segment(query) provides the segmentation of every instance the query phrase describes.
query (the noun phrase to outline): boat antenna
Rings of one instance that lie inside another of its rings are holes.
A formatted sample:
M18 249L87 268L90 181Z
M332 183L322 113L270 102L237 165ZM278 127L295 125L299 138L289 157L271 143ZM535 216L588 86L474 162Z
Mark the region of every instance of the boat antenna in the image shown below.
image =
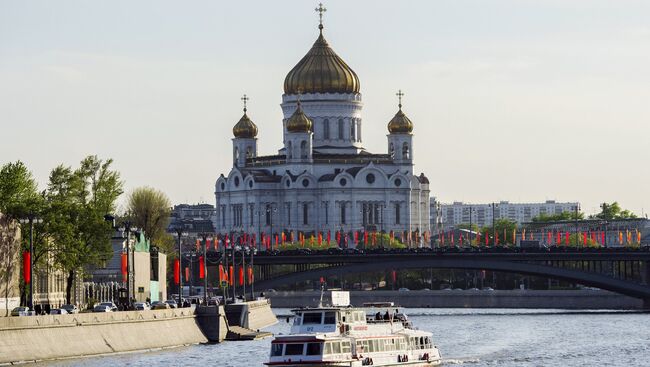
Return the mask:
M319 308L323 308L323 304L324 286L324 282L323 278L321 278L320 283L321 288L319 304L318 305Z

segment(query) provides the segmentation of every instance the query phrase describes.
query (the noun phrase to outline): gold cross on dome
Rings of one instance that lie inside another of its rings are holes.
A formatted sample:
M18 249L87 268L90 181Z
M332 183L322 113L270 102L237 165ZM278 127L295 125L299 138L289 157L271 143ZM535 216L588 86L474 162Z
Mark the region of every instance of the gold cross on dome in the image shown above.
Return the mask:
M319 13L319 29L322 29L323 25L323 13L327 11L327 10L323 5L322 3L319 3L319 5L316 9L315 7L315 11Z
M399 102L399 108L403 107L402 106L402 98L405 94L400 90L402 89L398 90L398 93L396 93L396 96L398 96Z
M241 99L243 101L244 109L243 109L245 113L247 110L247 101L251 99L249 98L245 93Z

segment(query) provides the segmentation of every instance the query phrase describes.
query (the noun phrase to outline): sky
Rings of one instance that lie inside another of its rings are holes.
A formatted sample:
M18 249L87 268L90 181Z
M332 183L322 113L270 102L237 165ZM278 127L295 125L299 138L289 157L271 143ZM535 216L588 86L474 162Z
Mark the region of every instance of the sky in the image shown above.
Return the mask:
M467 0L353 1L333 0L325 2L324 33L331 46L359 75L363 100L364 146L373 153L386 151L386 125L397 110L396 90L404 91L404 111L414 123L414 170L429 176L431 193L441 201L483 203L504 200L514 202L579 201L585 213L597 212L599 203L615 201L641 215L650 209L650 0ZM166 192L173 203L214 203L214 181L231 170L232 127L242 115L241 95L249 95L248 114L259 127L258 146L259 154L275 154L282 144L280 104L284 77L312 45L318 34L317 1L215 1L129 0L95 1L78 0L38 1L0 0L0 164L18 160L25 162L44 189L50 170L60 164L76 166L87 154L113 159L128 192L139 186L150 186Z

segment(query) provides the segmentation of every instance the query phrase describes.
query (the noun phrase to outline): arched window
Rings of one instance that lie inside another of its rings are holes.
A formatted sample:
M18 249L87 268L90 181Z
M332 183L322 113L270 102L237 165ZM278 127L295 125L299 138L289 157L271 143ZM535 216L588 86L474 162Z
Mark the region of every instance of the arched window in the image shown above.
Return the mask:
M235 146L234 153L234 161L237 162L239 158L239 149L236 147Z
M300 147L301 151L301 158L303 158L303 159L308 157L307 146L307 142L303 140L301 143Z
M395 224L401 224L401 208L399 203L395 204Z
M408 144L405 142L404 141L402 151L403 159L407 160L410 159L410 153Z
M343 119L339 119L338 122L338 139L344 139L344 121Z
M390 143L389 148L389 153L392 159L393 157L394 159L395 151L394 144L392 143Z
M309 224L308 219L308 205L309 204L305 203L303 205L303 225L307 225Z
M287 144L286 153L286 155L288 159L292 159L293 154L292 153L292 143L290 140Z
M361 124L362 126L361 120L362 119L357 119L357 141L360 142L362 141L362 131Z
M252 158L252 152L251 147L247 147L246 152L246 158Z
M327 140L330 139L330 130L329 121L328 119L324 119L323 124L323 139Z

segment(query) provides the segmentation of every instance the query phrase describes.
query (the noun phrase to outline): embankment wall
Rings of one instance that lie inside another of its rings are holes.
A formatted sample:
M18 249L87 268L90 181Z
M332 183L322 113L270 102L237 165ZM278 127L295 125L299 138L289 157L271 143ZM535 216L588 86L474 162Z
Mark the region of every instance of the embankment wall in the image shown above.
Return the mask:
M23 361L45 360L81 356L85 356L153 349L208 342L208 338L201 330L193 309L179 309L144 311L135 311L108 313L90 313L70 315L58 315L23 317L10 317L0 318L0 364L5 364Z
M568 309L643 309L644 305L642 300L602 290L548 291L522 290L474 291L464 290L452 290L448 291L350 291L351 303L357 307L367 302L382 302L391 301L403 307L416 308L521 308ZM320 291L305 291L303 292L271 292L266 294L271 300L273 307L286 308L305 306L316 306L320 298Z

